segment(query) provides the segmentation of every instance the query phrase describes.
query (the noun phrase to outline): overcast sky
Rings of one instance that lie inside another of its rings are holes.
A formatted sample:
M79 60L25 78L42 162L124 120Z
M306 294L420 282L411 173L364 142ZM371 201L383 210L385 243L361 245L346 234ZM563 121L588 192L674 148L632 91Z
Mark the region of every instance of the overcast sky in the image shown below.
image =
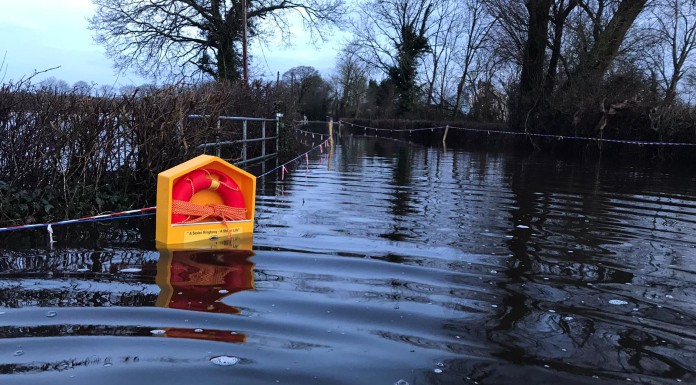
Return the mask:
M67 82L71 85L80 80L101 85L112 85L116 87L133 84L138 85L149 81L131 73L117 75L109 58L105 56L103 48L93 42L93 32L87 29L87 18L92 15L94 8L90 0L0 0L0 82L16 81L37 71L59 66L61 67L36 77L38 81L51 76ZM298 27L295 46L289 48L263 47L256 45L250 47L254 68L273 79L278 71L282 74L290 68L301 65L313 66L327 76L334 64L337 44L327 44L318 50L303 39L303 31Z

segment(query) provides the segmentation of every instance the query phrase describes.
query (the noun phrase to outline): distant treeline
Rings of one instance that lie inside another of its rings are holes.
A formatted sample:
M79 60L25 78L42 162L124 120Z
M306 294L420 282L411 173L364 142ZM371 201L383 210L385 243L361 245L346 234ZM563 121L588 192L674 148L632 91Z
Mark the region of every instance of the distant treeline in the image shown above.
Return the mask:
M200 143L234 139L240 133L232 127L224 127L222 137L216 131L218 115L270 117L283 108L286 92L285 88L257 82L248 87L222 82L194 86L170 86L159 88L134 89L130 94L93 96L74 90L68 91L47 87L40 88L24 83L0 85L0 224L29 223L153 205L155 196L157 173L201 153ZM191 114L210 115L208 119L186 119Z
M249 2L245 17L238 2L211 0L207 8L187 0L159 2L140 0L118 2L99 0L89 26L119 69L136 69L143 74L180 79L205 77L222 81L246 78L242 34L245 22L254 27L251 40L290 36L291 23L287 17L295 11L303 15L304 27L320 37L328 26L344 26L346 34L332 73L322 74L312 67L298 66L277 77L279 83L290 89L297 111L314 121L328 115L344 118L446 120L470 119L481 122L505 122L512 131L546 134L671 142L695 142L696 130L696 0L354 0L314 0ZM191 33L171 33L183 30Z

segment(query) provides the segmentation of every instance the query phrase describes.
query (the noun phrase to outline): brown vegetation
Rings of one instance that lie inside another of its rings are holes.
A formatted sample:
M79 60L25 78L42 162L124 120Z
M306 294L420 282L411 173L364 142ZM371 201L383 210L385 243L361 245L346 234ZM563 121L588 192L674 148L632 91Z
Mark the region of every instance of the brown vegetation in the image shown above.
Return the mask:
M22 222L27 223L151 205L154 201L157 173L203 152L198 144L216 140L217 116L226 115L260 117L272 117L283 103L285 88L258 83L248 88L226 83L217 83L194 87L175 86L135 90L127 95L88 96L78 92L61 92L51 88L36 89L26 83L0 85L0 210L0 223ZM233 139L240 134L228 126L223 128L221 140ZM210 115L208 119L199 120L186 119L189 114Z

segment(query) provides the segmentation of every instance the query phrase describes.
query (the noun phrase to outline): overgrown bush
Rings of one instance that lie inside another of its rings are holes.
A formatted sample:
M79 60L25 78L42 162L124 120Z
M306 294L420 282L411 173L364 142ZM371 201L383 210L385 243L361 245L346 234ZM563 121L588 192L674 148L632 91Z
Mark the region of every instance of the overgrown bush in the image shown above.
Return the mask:
M24 83L0 85L0 223L28 223L154 205L157 173L205 151L199 145L207 141L240 136L236 126L223 126L223 131L217 131L217 117L223 115L258 117L272 117L284 103L286 91L282 86L257 82L249 87L227 83L214 83L195 86L173 86L136 90L126 95L112 95L90 96L78 91L64 92L49 88L40 88ZM206 119L187 119L191 114L206 115Z

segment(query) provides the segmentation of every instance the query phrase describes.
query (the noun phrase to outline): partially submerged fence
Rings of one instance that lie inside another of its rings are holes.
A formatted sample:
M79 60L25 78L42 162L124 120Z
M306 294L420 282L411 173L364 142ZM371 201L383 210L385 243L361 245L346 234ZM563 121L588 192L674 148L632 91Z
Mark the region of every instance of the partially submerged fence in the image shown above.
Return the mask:
M225 116L213 117L209 115L187 115L187 119L216 120L214 141L201 144L197 146L205 152L214 147L216 156L226 158L235 165L241 165L253 162L259 162L279 155L279 146L280 130L282 123L282 114L276 114L275 119L244 117ZM275 128L269 130L268 123L275 123ZM233 155L235 150L240 150L239 155L236 159ZM232 127L231 123L237 123L242 127ZM272 142L273 146L269 148L267 142ZM229 151L223 151L224 147Z

